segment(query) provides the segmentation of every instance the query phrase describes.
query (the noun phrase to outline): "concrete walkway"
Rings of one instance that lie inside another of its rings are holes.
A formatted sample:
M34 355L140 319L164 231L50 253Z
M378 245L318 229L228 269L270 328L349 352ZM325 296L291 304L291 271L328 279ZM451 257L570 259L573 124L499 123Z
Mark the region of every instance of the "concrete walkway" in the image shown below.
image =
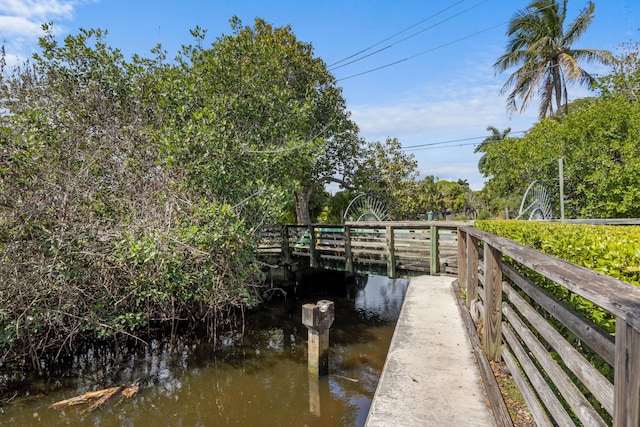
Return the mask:
M383 372L379 381L366 423L366 427L414 426L495 426L496 422L489 407L482 380L460 312L452 286L454 278L445 276L421 276L411 280L390 346Z

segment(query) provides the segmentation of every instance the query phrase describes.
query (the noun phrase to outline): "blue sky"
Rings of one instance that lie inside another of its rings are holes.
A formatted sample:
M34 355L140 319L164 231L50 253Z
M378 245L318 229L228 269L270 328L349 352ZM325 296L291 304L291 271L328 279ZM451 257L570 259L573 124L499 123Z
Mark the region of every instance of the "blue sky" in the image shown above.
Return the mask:
M362 0L342 1L230 0L0 0L0 41L4 44L10 60L28 57L36 48L42 22L53 21L56 35L76 33L78 28L100 28L109 30L107 42L129 56L134 53L147 55L152 47L160 42L172 58L182 45L192 41L189 31L197 25L208 30L207 42L214 42L217 36L230 32L229 19L235 14L248 26L259 16L275 26L290 25L299 40L313 44L315 54L330 65L366 48L367 55L385 47L381 52L340 68L332 68L354 119L366 140L383 140L387 137L397 137L405 147L436 143L440 144L405 150L415 155L421 176L430 175L449 180L467 179L474 190L481 189L484 179L477 170L478 155L473 153L474 145L490 134L485 129L490 125L502 130L509 127L515 132L528 130L537 119L537 105L533 104L523 113L508 114L499 91L508 74L495 75L492 65L503 52L506 41L506 24L516 11L525 7L531 0L396 0L392 1ZM573 47L607 49L615 53L623 42L640 41L640 0L596 0L595 18L589 30ZM588 2L583 0L570 0L568 17L571 21ZM576 87L569 90L570 99L589 95L585 89ZM582 64L590 73L606 73L606 69L591 64ZM354 77L348 77L397 62L397 64Z

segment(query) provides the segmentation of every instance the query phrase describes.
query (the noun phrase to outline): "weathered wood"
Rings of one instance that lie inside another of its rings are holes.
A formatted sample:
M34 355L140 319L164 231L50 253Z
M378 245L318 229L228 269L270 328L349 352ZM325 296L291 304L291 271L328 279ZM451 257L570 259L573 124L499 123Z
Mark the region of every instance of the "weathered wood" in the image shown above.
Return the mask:
M484 262L485 280L484 289L485 293L484 310L484 349L489 360L499 362L500 358L502 313L502 288L501 255L500 251L490 245L485 244L484 251Z
M548 416L541 405L537 396L524 376L518 365L518 363L511 352L507 348L502 348L502 357L508 368L512 377L513 378L529 409L533 417L535 422L538 427L552 427L553 425Z
M345 262L345 269L347 273L354 273L355 271L354 267L352 251L351 246L351 226L344 226L344 240Z
M606 424L578 388L558 364L550 355L532 332L509 306L505 304L503 311L511 326L519 335L544 371L562 395L564 399L569 405L576 416L584 426L606 426Z
M438 245L439 239L438 234L439 234L437 225L431 225L430 230L430 275L437 275L439 272L439 262Z
M496 421L497 426L502 427L513 427L513 423L511 419L493 372L492 368L484 354L480 341L478 337L475 325L471 317L470 313L466 310L465 303L460 296L460 292L459 283L454 282L453 286L463 322L470 340L485 388L492 412Z
M478 230L468 227L464 227L464 231L475 236L501 251L505 255L517 262L534 270L571 291L585 298L613 314L616 317L624 320L635 328L640 330L640 288L569 262L547 255L509 240Z
M291 253L289 241L289 227L285 224L282 231L281 242L283 262L284 265L291 265Z
M458 249L457 253L458 259L458 282L461 288L465 290L466 295L465 302L467 308L471 307L471 297L468 292L468 288L467 265L467 235L463 230L458 230Z
M506 340L516 357L520 366L521 366L529 381L533 386L540 400L553 419L555 425L562 427L575 427L575 424L560 402L555 393L546 382L544 378L535 365L522 346L512 330L506 324L503 331ZM530 408L534 407L533 402L526 401Z
M309 235L309 242L310 264L310 268L316 268L319 266L318 263L319 260L317 248L317 242L316 229L313 225L309 225L308 229Z
M565 305L526 278L521 276L513 267L505 264L503 267L504 274L518 286L523 291L545 310L558 320L590 348L601 356L608 363L613 367L615 363L614 358L615 346L613 338L605 332Z
M539 314L522 297L516 293L512 287L503 282L503 289L509 300L527 320L535 330L557 353L561 357L563 362L590 391L605 409L609 414L613 415L614 399L614 392L613 385L572 346Z
M386 226L386 246L387 268L388 277L392 278L396 278L396 262L395 253L394 234L394 230L392 226Z
M478 268L479 264L478 253L478 239L468 234L466 234L467 262L467 297L469 306L478 299Z
M614 427L623 427L640 426L640 332L623 320L618 318L616 321L616 340L615 387L615 404Z

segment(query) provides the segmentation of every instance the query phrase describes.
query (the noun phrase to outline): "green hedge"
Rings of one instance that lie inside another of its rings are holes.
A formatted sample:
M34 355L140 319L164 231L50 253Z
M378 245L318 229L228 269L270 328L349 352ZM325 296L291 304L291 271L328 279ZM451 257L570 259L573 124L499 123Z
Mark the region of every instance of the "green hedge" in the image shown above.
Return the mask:
M617 226L570 224L499 220L475 221L475 228L497 235L505 237L542 252L632 284L640 287L640 226Z

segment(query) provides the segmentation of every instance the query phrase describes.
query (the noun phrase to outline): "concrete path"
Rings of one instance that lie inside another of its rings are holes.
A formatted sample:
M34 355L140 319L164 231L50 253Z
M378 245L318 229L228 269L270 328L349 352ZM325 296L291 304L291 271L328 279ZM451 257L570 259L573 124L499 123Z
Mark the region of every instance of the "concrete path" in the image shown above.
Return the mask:
M421 276L411 280L390 346L383 372L379 381L366 423L366 427L413 426L495 426L496 422L489 407L482 380L452 287L454 278L445 276Z

